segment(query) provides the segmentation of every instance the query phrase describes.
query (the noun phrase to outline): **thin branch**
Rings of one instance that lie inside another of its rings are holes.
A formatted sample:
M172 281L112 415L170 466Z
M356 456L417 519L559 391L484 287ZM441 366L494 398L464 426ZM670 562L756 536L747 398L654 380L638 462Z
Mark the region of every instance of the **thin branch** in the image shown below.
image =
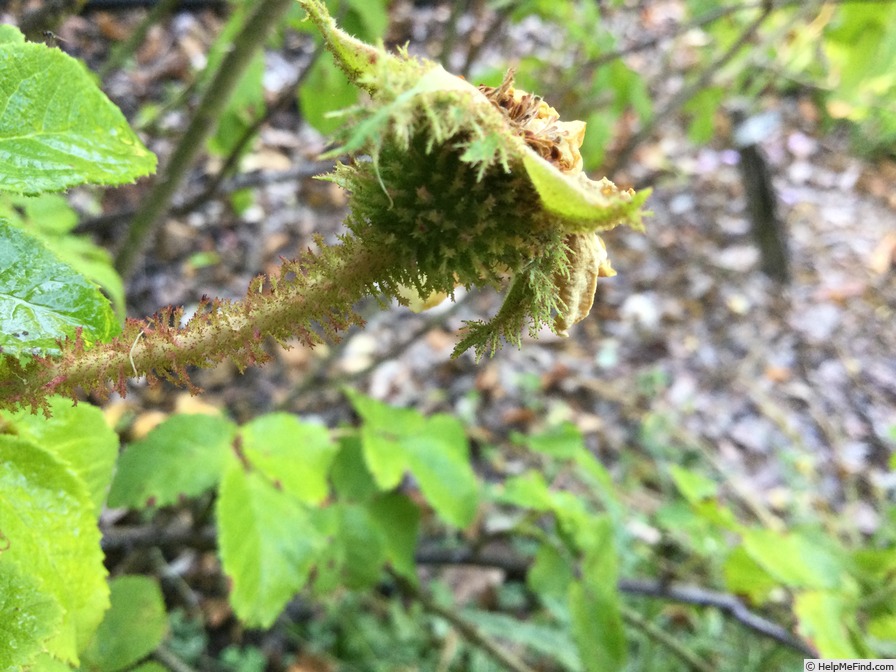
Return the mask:
M627 624L641 631L646 636L660 644L681 660L690 668L696 672L714 672L716 668L681 644L675 637L642 616L635 611L627 608L622 609L622 618Z
M695 82L683 88L659 111L653 116L652 120L631 136L625 144L616 154L611 165L604 169L607 173L611 173L623 166L637 147L651 136L660 122L672 115L699 92L708 86L721 68L737 55L771 14L773 8L770 2L765 2L758 17L747 26L735 42L721 55L714 62L707 66Z
M481 38L477 41L469 43L467 52L465 56L464 63L459 74L465 77L469 78L472 67L484 47L491 43L506 24L514 8L513 4L509 4L498 10L493 21L483 33Z
M292 4L292 0L263 0L257 4L238 35L234 37L232 48L226 55L205 92L190 123L167 165L158 177L131 224L124 242L115 259L116 268L125 279L133 273L134 267L169 208L173 196L216 125L216 121L249 64L252 56L263 44L268 34Z
M734 14L746 11L765 8L770 5L773 11L802 6L806 0L780 0L771 4L768 0L757 0L755 1L718 7L688 21L680 24L667 31L602 54L583 63L577 71L581 72L590 73L599 68L626 56L656 47L659 43L682 35L693 29L703 27ZM832 4L842 5L857 4L892 4L895 0L835 0Z
M752 612L736 596L726 593L712 591L696 586L679 586L665 584L661 582L630 579L621 579L619 583L620 591L628 594L639 595L690 604L696 606L717 608L748 628L754 631L811 657L817 657L817 651L803 641L797 639L786 629Z
M535 672L535 670L527 665L513 654L502 647L484 634L476 627L454 611L438 604L430 597L400 577L395 576L397 581L403 593L419 602L425 610L447 620L468 642L484 651L506 668L512 672Z
M618 589L623 593L688 604L699 607L714 607L754 632L811 657L817 657L817 652L805 642L795 637L785 628L768 620L752 611L738 598L731 594L709 590L698 586L669 584L661 581L624 578L618 581ZM105 551L151 546L163 547L181 545L205 549L214 544L215 532L211 526L197 530L175 527L162 529L148 526L138 527L113 528L104 531L102 546ZM502 569L510 580L524 581L530 566L529 560L512 554L506 547L495 551L472 551L468 549L424 548L415 553L415 563L423 565L468 565Z
M654 48L662 42L679 36L696 28L700 28L733 14L750 9L758 8L758 3L754 5L742 4L717 8L687 22L679 24L670 30L614 50L603 53L587 61L582 64L583 79L587 79L593 71L610 63L629 55Z
M294 99L296 90L307 78L314 64L323 52L324 45L320 44L314 52L308 64L294 82L284 87L274 102L246 128L241 136L230 151L223 164L202 192L186 203L182 207L192 210L214 197L225 178L230 174L237 165L247 145L257 134L263 125L277 112L283 108Z
M804 642L796 638L785 628L762 617L751 611L735 596L727 593L717 592L694 586L668 584L663 582L633 579L619 579L618 588L623 593L651 597L703 607L715 607L746 627L781 644L813 657L817 652ZM480 552L475 553L466 549L429 549L418 552L415 559L420 564L463 564L500 568L513 578L524 579L529 569L529 563L526 559L510 555L505 548L498 553Z
M330 161L320 161L303 163L282 171L256 171L240 174L228 179L216 190L215 198L244 189L261 187L286 182L295 182L302 179L330 172L334 164ZM135 208L121 210L82 220L78 225L75 232L80 233L105 230L126 222L139 211ZM181 203L170 208L169 213L175 216L183 216L196 210L209 201L204 189L203 192L190 197Z
M165 548L186 547L205 551L215 549L217 543L216 530L210 525L196 530L190 526L175 525L161 528L154 525L144 526L116 526L102 530L101 547L105 553L151 547Z
M453 2L450 15L445 27L445 33L437 60L445 69L450 69L450 63L452 52L458 37L458 22L468 8L469 0L465 0L462 2Z

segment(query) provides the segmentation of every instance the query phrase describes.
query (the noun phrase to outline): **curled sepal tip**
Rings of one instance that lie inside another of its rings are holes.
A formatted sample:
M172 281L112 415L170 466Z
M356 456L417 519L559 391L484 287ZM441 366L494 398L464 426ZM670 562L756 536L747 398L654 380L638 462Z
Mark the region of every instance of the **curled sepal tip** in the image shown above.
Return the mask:
M369 90L372 84L370 78L375 73L377 65L381 60L395 58L383 50L372 46L353 37L339 28L321 0L298 0L300 5L304 9L323 37L326 47L333 55L337 63L353 84Z
M598 181L591 180L583 171L576 174L564 173L537 155L526 155L523 159L524 166L538 194L545 209L560 218L563 228L571 233L602 231L624 224L638 230L644 230L642 206L650 194L649 188L636 193L633 189L622 190L606 177Z

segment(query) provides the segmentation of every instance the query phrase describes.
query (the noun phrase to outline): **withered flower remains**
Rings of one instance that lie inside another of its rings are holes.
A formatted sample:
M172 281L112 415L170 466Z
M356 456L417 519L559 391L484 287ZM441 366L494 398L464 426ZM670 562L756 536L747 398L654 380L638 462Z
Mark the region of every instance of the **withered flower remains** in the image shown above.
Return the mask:
M459 286L510 285L503 306L490 322L469 324L456 353L473 347L478 355L493 352L503 340L519 344L519 334L527 324L532 333L547 325L560 334L589 314L598 277L614 275L598 232L624 223L641 230L642 205L649 193L620 190L609 180L591 181L584 172L580 150L585 132L584 121L565 122L541 97L515 88L510 73L499 87L477 87L433 64L401 53L394 55L351 38L336 27L320 0L299 0L324 36L328 47L351 80L371 93L370 102L351 112L335 154L351 153L356 158L327 177L350 191L349 228L356 237L394 262L380 289L407 302L409 287L423 309Z

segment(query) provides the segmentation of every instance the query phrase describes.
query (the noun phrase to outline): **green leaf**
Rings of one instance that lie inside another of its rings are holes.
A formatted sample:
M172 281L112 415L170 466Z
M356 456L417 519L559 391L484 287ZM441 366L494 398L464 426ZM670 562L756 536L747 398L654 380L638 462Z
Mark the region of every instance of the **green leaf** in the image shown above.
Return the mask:
M46 653L41 653L33 661L28 670L33 670L39 672L71 672L73 667L53 657Z
M320 504L327 496L329 491L327 475L338 448L331 440L327 428L318 424L302 423L295 416L284 413L273 413L258 417L241 428L242 449L248 462L288 493L307 504Z
M109 493L108 506L140 508L146 506L164 506L177 502L179 498L196 496L218 483L227 463L236 427L226 418L206 415L175 415L156 427L143 439L128 446L119 459L119 465Z
M851 573L861 581L874 582L888 582L892 577L896 577L896 547L891 546L887 548L857 548L851 552L854 569Z
M0 434L0 524L6 547L2 554L2 562L13 564L38 580L45 595L59 603L64 610L61 624L46 646L50 653L68 662L77 663L77 653L97 627L108 604L108 589L95 514L86 485L57 458L27 440Z
M781 533L765 529L750 529L743 533L742 542L744 550L752 559L778 581L790 587L823 589L827 588L834 589L840 585L844 571L843 565L831 548L827 548L817 539L811 539L800 533Z
M365 461L379 488L384 490L396 487L399 483L408 466L408 461L401 438L417 435L423 430L425 419L421 414L413 410L396 408L370 398L347 388L344 392L364 422L361 428L362 449Z
M384 432L368 425L364 425L361 430L362 446L366 465L372 474L377 485L382 491L398 487L408 466L408 462L402 442L389 432Z
M513 441L556 459L572 461L576 466L578 475L601 499L606 506L619 518L622 514L622 507L616 494L612 478L607 470L586 447L580 430L573 423L565 422L542 433L530 436L514 435Z
M479 484L470 462L466 436L460 422L452 416L440 414L428 419L419 435L402 439L410 470L416 478L427 501L441 518L455 527L464 528L473 521L479 504Z
M383 38L388 27L389 21L387 0L348 0L347 4L350 9L347 17L341 22L347 31L368 42L374 42L379 39Z
M828 591L807 591L797 594L794 604L794 612L799 620L799 632L815 645L821 657L835 659L849 659L866 657L856 649L851 640L847 622L855 622L855 612L851 610L842 596Z
M684 111L692 115L692 119L688 129L688 137L694 144L706 144L713 138L716 132L716 115L729 92L723 87L718 86L714 87L707 87L696 93L684 107Z
M332 133L342 125L343 120L331 113L338 110L349 108L358 101L358 90L348 80L346 76L336 65L330 57L318 59L313 65L306 80L298 90L298 99L303 118L313 127L321 133L327 135Z
M439 515L447 522L458 527L464 527L472 521L478 506L478 482L469 461L468 446L463 428L454 417L446 415L437 415L427 419L415 410L395 408L346 389L346 394L364 422L361 429L362 445L366 462L379 487L385 490L397 486L406 470L410 470L418 481L423 494Z
M38 445L66 463L87 485L95 509L98 513L106 497L118 454L118 437L108 425L100 409L85 403L76 405L69 399L55 397L50 400L49 406L51 417L38 416L26 410L15 413L0 412L0 417L5 417L14 424L17 435Z
M242 464L234 460L221 481L217 503L217 517L219 529L219 547L224 570L232 580L231 602L237 615L250 626L269 627L293 595L305 585L313 563L323 543L303 506L292 496L276 488L259 473L244 471Z
M264 114L265 106L263 80L265 69L264 53L260 52L254 55L218 120L215 133L208 142L210 152L224 157L234 150L238 142L256 119ZM247 143L242 152L251 148L251 143Z
M774 578L747 553L742 546L733 550L725 560L723 567L726 588L731 592L740 595L745 595L757 603L761 603L779 586L779 582Z
M131 669L131 672L169 672L168 668L165 667L158 663L154 661L150 661L143 663L138 666Z
M420 523L420 510L407 496L397 493L386 493L369 503L368 507L372 524L379 528L384 540L386 557L395 571L410 581L417 582L415 555Z
M573 423L565 422L557 426L553 427L542 433L524 437L514 437L515 442L523 443L531 449L556 459L569 460L577 460L583 452L587 452L585 448L581 432Z
M333 461L330 472L330 477L335 491L340 499L352 501L364 501L373 497L381 491L365 463L360 437L353 435L341 437L339 444L339 450Z
M65 264L60 262L38 242L4 220L0 220L0 349L6 355L53 354L60 352L56 340L74 336L78 327L82 328L82 337L86 344L107 340L121 330L108 301L96 287Z
M156 649L164 638L167 630L167 617L161 590L154 580L141 576L123 576L113 580L110 585L110 598L111 606L89 644L82 654L82 667L100 672L116 672L131 666Z
M0 218L7 218L9 223L24 230L40 241L61 261L71 266L74 270L100 286L112 301L118 316L122 321L125 313L123 282L113 266L111 254L105 249L95 244L89 237L70 234L78 222L78 215L62 195L49 193L34 197L10 195L0 199Z
M627 647L617 586L618 576L618 562L613 542L612 523L608 516L601 516L593 519L592 538L595 543L586 549L582 564L581 579L569 585L569 605L572 618L572 631L581 656L584 667L588 672L611 672L623 668L627 653Z
M63 262L71 266L71 268L99 286L111 301L119 321L123 322L126 311L124 285L120 275L114 268L112 255L106 250L100 247L87 238L81 236L68 235L51 238L41 237L47 248Z
M603 165L607 151L613 140L616 125L619 119L619 113L612 109L599 106L584 117L587 128L582 145L579 152L583 158L583 166L586 171L592 171Z
M532 590L543 598L568 594L569 588L575 577L569 561L552 545L548 543L542 543L539 547L526 577L527 583Z
M142 145L119 110L102 92L82 65L58 49L37 43L0 43L0 72L4 73L0 85L0 190L31 194L62 190L84 183L115 185L131 182L154 171L157 158Z
M68 203L63 195L47 193L39 196L5 195L0 199L0 216L8 219L11 224L30 229L32 233L37 233L48 236L54 236L66 234L76 227L78 220L78 215Z
M677 465L669 465L668 472L682 496L691 504L697 504L707 499L716 497L717 493L717 485L714 481L699 473L685 469Z
M63 615L62 607L57 599L42 589L39 579L14 563L0 561L0 646L0 669L7 670L30 663L33 656L42 651L45 642L59 629ZM6 546L7 538L0 536L0 545Z
M534 471L528 471L518 476L512 477L505 482L503 489L499 490L497 498L499 502L518 506L525 509L539 511L548 511L552 509L552 495L542 474Z
M344 581L344 549L339 540L342 513L340 504L313 508L307 510L319 538L326 539L327 543L322 544L316 553L313 580L310 587L314 596L326 596L341 591Z
M349 589L358 590L371 588L381 579L383 566L386 560L386 554L383 537L373 523L369 511L361 506L352 504L340 504L339 509L339 529L335 541L340 547L343 564L343 583Z
M868 634L877 639L891 642L896 641L896 614L887 614L882 616L870 619L868 623Z
M17 27L7 24L2 24L0 27L0 46L7 44L25 44L25 36Z

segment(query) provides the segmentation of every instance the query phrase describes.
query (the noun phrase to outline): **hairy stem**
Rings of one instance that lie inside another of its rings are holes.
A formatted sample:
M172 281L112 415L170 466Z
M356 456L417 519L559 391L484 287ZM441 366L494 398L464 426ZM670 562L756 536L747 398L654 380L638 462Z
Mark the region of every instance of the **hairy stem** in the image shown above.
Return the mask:
M341 245L323 248L319 254L307 253L295 261L285 262L280 278L259 278L252 282L246 297L240 301L203 300L197 312L182 327L183 310L171 307L144 321L130 320L121 335L113 341L86 350L80 339L63 343L63 355L57 359L40 359L0 381L0 407L23 406L44 407L46 397L52 394L75 395L80 388L101 396L108 393L110 383L124 395L128 377L146 375L151 381L163 379L195 389L189 380L188 367L210 367L229 358L241 369L268 359L263 346L268 337L284 342L292 337L309 346L335 338L351 324L361 322L351 308L356 301L379 290L378 281L395 262L386 251L362 246L356 239L348 239Z

